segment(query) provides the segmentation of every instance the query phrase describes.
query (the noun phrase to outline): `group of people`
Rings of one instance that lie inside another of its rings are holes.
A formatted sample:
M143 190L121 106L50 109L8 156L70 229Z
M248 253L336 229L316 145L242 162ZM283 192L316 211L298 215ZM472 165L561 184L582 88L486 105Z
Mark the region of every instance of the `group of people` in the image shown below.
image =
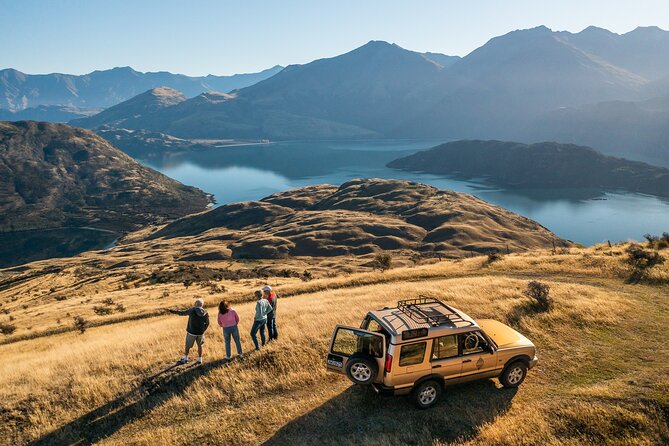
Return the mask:
M256 305L253 325L250 332L256 351L267 343L278 339L278 332L276 322L277 305L279 296L269 285L265 285L261 290L255 291ZM184 355L176 364L186 364L189 360L189 352L196 343L198 351L198 357L196 361L201 364L203 360L203 353L204 335L209 326L209 316L204 306L203 299L197 298L192 308L184 310L178 310L166 309L170 313L184 316L188 316ZM238 357L242 360L243 354L239 331L239 314L224 300L219 303L217 321L222 330L225 343L226 360L231 360L231 342L234 340ZM260 336L260 345L258 341L258 332ZM267 336L264 332L267 328Z

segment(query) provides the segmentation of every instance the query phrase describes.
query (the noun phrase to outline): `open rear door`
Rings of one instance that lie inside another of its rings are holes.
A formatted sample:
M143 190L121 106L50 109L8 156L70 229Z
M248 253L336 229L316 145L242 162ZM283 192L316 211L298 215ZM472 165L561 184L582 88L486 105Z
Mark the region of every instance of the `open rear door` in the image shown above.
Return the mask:
M367 358L376 365L375 375L369 382L381 382L383 378L383 374L386 349L385 336L382 334L347 326L342 326L338 325L335 329L332 338L327 358L327 369L338 373L347 374L346 367L348 362L351 357L358 358L362 357Z

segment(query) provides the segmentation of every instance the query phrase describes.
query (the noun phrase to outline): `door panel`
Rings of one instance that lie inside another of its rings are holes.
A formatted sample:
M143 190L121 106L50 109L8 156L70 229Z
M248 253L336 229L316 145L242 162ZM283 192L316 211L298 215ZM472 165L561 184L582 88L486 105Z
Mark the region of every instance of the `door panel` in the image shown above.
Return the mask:
M460 343L460 347L462 355L462 376L474 375L482 374L493 371L497 366L497 355L489 344L486 338L478 331L464 333L459 335Z
M384 362L386 353L385 335L352 327L338 325L335 329L332 337L326 363L327 368L332 371L345 374L345 366L350 356L357 353L361 353L370 356L377 362L379 373L376 380L378 383L383 377Z

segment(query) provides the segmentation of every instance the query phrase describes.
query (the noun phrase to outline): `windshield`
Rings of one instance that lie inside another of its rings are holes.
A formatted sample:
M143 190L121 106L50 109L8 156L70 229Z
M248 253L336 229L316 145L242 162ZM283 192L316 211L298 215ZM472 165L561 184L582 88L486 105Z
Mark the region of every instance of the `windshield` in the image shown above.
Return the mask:
M362 353L379 358L383 356L383 337L362 331L349 328L341 327L337 329L331 352L337 354L344 356L350 356L356 353Z

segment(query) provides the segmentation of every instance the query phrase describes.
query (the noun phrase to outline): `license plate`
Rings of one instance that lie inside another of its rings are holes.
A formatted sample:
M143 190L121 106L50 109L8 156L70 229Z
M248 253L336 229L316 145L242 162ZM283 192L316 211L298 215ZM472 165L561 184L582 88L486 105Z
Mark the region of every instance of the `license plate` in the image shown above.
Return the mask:
M327 365L334 367L343 368L343 358L340 356L329 354L327 358Z

